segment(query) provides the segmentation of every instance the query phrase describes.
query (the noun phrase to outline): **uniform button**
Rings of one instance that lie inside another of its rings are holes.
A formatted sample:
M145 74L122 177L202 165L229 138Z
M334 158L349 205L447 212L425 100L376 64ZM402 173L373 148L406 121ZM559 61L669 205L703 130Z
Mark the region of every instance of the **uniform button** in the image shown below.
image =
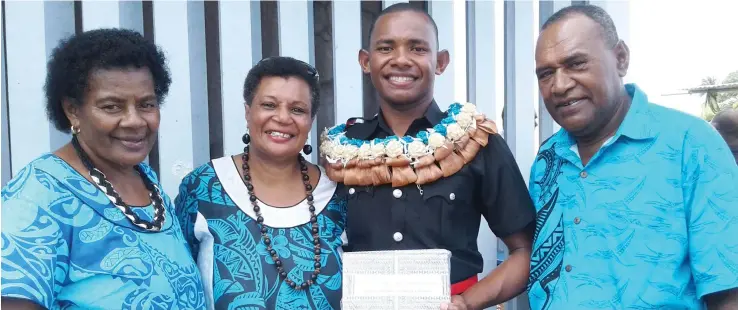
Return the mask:
M355 189L354 188L350 188L349 190L349 194L353 195L355 193Z
M398 198L402 197L402 191L399 189L395 189L393 192L393 196L396 198Z
M403 236L400 232L396 232L395 234L394 232L393 239L397 242L401 242L403 240Z
M572 268L572 267L571 265L567 265L565 268L566 272L571 272Z
M454 199L455 201L455 195L456 194L452 193L449 195L449 199L453 201Z
M579 224L581 221L579 217L575 217L574 222L575 224Z
M586 171L581 171L580 176L582 178L587 178L588 174Z

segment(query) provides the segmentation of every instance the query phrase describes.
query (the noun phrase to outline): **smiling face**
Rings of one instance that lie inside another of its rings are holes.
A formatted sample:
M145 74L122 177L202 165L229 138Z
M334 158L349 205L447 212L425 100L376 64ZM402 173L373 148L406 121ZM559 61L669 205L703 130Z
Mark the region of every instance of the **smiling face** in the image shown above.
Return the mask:
M261 79L250 105L246 107L246 116L249 132L251 138L250 147L272 159L285 160L296 157L306 143L312 125L311 108L312 110L310 87L305 81L296 77L282 77L268 76Z
M364 73L370 74L372 81L382 101L392 106L398 107L426 102L430 102L433 96L434 76L442 74L446 67L449 59L447 51L438 51L435 31L431 23L426 16L419 12L407 11L401 11L385 14L376 21L370 40L369 50L362 50L359 54L359 61Z
M72 104L68 99L64 103L64 110L71 124L79 129L78 139L93 159L104 160L115 166L133 166L142 162L152 149L156 140L160 121L160 111L158 101L154 91L154 82L150 71L146 68L133 69L100 69L92 72L88 80L88 86L81 105Z
M603 31L601 26L591 19L581 14L573 14L549 26L539 36L535 52L537 77L540 91L548 111L556 122L575 136L583 136L590 135L604 127L613 116L618 106L618 101L623 90L622 77L626 76L629 59L628 47L621 41L614 46L608 46L603 38Z

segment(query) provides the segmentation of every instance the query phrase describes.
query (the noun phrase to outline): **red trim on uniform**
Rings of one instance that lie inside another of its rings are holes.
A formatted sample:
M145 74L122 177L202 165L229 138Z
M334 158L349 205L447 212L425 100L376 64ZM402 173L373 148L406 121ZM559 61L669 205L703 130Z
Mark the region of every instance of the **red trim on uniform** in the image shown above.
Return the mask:
M461 294L478 282L478 277L475 275L465 280L455 283L451 285L451 294L454 295L459 295Z

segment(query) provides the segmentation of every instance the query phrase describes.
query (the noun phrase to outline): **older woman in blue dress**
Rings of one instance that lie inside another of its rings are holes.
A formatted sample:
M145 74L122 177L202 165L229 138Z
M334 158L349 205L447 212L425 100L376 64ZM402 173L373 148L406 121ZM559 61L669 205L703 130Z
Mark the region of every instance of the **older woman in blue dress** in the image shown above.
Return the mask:
M23 168L2 191L2 309L204 309L205 303L202 282L193 259L189 253L170 200L162 191L153 171L143 161L154 145L160 121L159 104L168 91L171 80L162 52L138 33L127 30L105 29L85 32L65 40L51 53L45 86L47 115L55 127L73 135L71 142L52 153L44 154Z
M300 151L309 154L313 149L306 144L319 104L319 86L317 70L305 63L288 57L275 57L260 61L247 75L244 88L245 112L249 132L242 138L246 146L242 154L216 159L196 169L183 179L176 202L176 210L201 272L210 309L340 309L341 287L342 282L340 252L345 221L345 202L336 193L336 183L331 182L319 167L309 163L301 156Z

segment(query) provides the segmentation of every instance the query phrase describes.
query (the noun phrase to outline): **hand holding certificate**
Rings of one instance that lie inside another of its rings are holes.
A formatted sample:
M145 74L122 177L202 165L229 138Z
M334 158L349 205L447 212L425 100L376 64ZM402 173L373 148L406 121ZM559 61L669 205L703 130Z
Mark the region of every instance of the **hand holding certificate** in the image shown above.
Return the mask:
M428 250L383 251L343 253L343 288L342 309L347 310L372 309L403 310L440 309L441 305L451 301L450 290L450 251L434 249Z

